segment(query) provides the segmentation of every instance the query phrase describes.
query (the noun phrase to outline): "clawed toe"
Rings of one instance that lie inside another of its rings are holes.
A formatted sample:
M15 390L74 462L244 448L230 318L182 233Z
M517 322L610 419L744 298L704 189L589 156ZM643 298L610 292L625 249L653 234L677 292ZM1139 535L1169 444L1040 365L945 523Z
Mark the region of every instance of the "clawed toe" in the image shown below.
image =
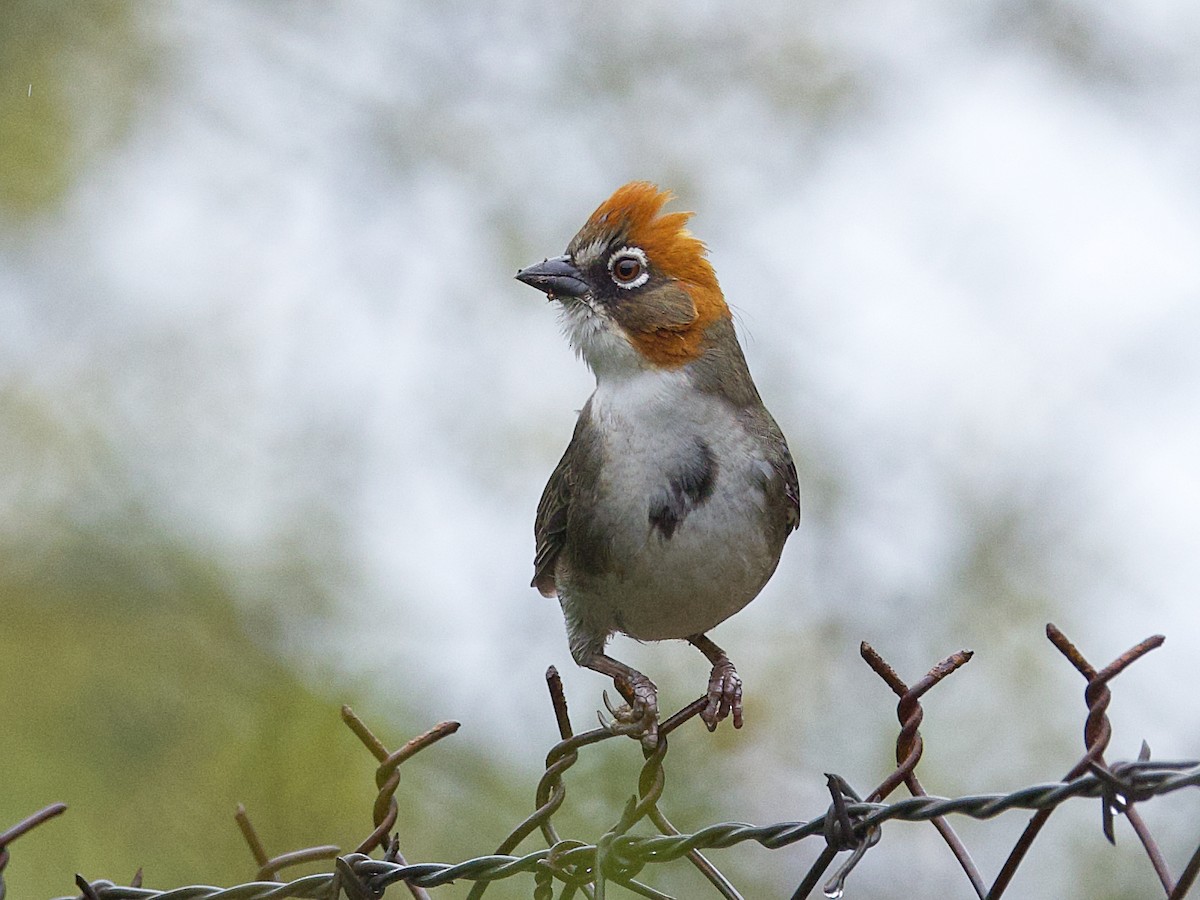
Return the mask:
M641 673L624 664L601 653L595 653L578 661L583 665L612 678L614 685L625 701L626 705L614 708L605 695L605 705L615 721L611 723L605 722L601 714L601 724L609 730L641 739L644 748L653 749L658 744L658 715L657 688L651 680Z
M606 691L603 696L605 706L615 721L609 727L639 739L646 748L653 748L658 742L658 719L657 690L653 683L643 676L640 680L614 679L615 685L627 702L615 708L610 700Z
M742 682L733 665L727 659L713 666L708 686L708 702L701 714L701 718L710 731L715 731L719 722L731 716L735 728L741 728L743 724L742 695Z

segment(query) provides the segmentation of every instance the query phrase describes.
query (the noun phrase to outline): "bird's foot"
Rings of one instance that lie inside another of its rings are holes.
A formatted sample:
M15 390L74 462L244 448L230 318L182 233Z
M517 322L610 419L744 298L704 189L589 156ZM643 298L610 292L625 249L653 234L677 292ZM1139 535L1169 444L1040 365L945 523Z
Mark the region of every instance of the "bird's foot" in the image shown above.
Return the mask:
M719 722L731 715L734 727L741 728L743 724L742 694L743 692L741 679L732 663L724 655L713 664L707 691L708 703L700 714L703 721L710 732L715 731Z
M614 685L627 703L614 707L610 702L606 691L604 695L604 704L615 721L606 727L639 739L646 749L653 749L658 743L658 711L656 686L644 675L635 672L636 677L614 676Z

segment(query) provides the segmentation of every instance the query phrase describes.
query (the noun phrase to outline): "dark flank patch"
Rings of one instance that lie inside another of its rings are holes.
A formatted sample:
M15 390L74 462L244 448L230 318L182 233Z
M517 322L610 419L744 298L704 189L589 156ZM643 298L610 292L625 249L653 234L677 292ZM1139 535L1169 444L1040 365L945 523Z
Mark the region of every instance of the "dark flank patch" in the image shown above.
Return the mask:
M708 444L698 439L694 445L691 453L655 496L651 498L649 509L649 525L665 539L669 540L690 511L699 507L711 496L717 472L716 461Z

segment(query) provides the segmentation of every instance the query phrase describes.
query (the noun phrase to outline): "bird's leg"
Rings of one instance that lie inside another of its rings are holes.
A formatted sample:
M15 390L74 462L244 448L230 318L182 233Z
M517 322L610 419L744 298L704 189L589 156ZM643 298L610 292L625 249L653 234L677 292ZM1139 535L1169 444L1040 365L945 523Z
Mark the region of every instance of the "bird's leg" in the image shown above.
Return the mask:
M657 701L657 688L648 677L634 669L602 653L597 652L580 661L581 665L612 678L617 689L628 704L628 713L614 710L614 715L624 724L640 726L642 744L653 748L657 743L658 710Z
M687 637L688 641L705 655L713 666L707 690L708 703L700 716L710 731L714 731L718 723L732 713L733 727L741 729L743 722L742 699L742 682L735 668L723 650L702 633Z

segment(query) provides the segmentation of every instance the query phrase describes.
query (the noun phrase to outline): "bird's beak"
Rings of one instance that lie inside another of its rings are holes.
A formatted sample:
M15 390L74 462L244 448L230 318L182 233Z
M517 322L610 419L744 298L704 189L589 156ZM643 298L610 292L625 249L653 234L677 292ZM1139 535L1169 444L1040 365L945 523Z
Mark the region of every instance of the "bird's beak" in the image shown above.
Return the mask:
M548 259L519 271L516 276L518 280L545 292L552 299L557 296L581 297L589 293L589 288L581 273L575 266L567 255Z

